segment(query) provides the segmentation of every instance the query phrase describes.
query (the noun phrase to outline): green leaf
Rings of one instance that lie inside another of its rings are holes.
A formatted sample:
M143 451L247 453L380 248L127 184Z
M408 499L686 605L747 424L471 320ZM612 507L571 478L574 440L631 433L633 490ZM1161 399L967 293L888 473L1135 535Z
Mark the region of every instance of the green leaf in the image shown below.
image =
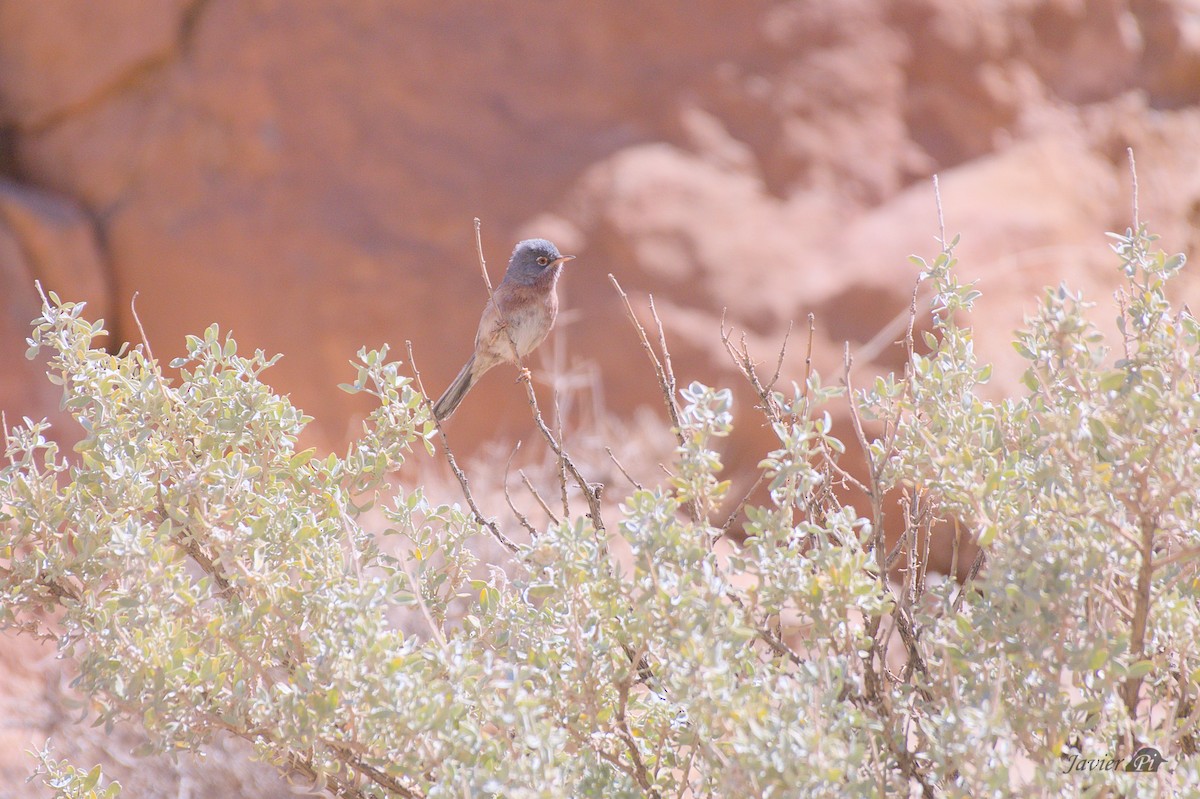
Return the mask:
M315 448L309 448L294 455L290 458L288 464L289 468L295 470L307 464L315 456L316 452Z
M1140 678L1145 676L1152 670L1154 665L1152 661L1148 660L1139 660L1130 665L1126 671L1126 676L1130 678Z
M79 791L84 792L90 791L96 786L100 779L102 770L100 765L95 765L88 773L79 786Z
M1020 341L1014 341L1013 344L1014 349L1024 358L1028 360L1035 360L1035 355L1025 344Z
M1128 378L1128 374L1124 371L1116 370L1105 373L1101 378L1098 384L1099 389L1106 392L1119 390L1124 386Z

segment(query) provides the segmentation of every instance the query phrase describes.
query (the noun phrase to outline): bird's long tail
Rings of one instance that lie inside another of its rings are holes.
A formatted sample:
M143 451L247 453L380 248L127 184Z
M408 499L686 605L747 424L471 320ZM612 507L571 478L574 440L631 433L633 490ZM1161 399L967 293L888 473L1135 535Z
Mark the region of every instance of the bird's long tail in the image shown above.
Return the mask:
M459 405L472 386L476 377L473 373L475 365L476 356L472 355L455 378L434 405L433 410L435 417L440 421L447 419Z

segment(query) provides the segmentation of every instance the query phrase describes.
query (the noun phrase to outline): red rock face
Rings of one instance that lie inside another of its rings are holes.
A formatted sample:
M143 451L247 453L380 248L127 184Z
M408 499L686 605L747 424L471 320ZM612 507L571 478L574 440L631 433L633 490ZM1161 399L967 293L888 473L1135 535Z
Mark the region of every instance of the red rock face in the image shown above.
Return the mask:
M606 274L615 274L641 310L653 291L681 381L739 384L718 336L721 314L770 365L790 321L799 323L782 370L785 381L802 377L805 316L815 313L814 364L833 381L849 341L862 382L901 363L892 322L905 314L915 273L905 257L936 252L937 220L928 176L938 171L948 233L962 233L961 267L985 292L974 318L981 358L995 361L994 392L1013 386L1020 369L1007 342L1043 286L1065 280L1102 304L1119 280L1103 231L1126 228L1131 216L1126 146L1138 154L1142 215L1173 249L1195 249L1200 223L1200 30L1185 0L1043 0L981 4L947 0L697 3L682 5L577 4L256 0L43 0L0 3L0 370L0 406L12 417L54 415L59 395L23 357L27 323L37 312L34 277L67 298L88 299L118 340L137 339L128 303L134 291L147 333L164 362L212 321L234 331L243 347L285 353L273 383L319 420L313 437L331 446L354 434L364 407L335 389L358 347L412 341L426 385L436 396L466 357L486 295L475 263L472 217L481 217L494 279L516 239L539 234L578 256L560 281L564 314L534 363L546 384L558 376L569 425L605 416L627 419L645 405L660 413L658 388ZM464 452L532 433L522 390L499 368L477 386L452 420L451 437ZM772 441L740 388L738 430L724 458L731 474L743 480Z
M614 344L628 340L606 272L615 272L632 292L655 291L687 376L728 382L715 319L727 307L731 324L776 342L790 320L818 313L818 327L835 357L844 341L868 342L881 318L904 307L909 277L903 256L931 251L935 224L926 175L944 172L947 225L964 233L963 265L982 270L1020 258L1026 284L1057 282L1057 271L1084 263L1050 254L1089 253L1079 278L1109 281L1101 231L1128 218L1123 145L1139 145L1148 215L1178 246L1189 245L1200 43L1172 3L1001 3L987 11L957 3L708 4L685 15L601 7L533 9L514 3L356 4L126 1L82 10L68 2L0 6L0 110L9 127L10 172L17 184L39 186L75 214L61 248L48 221L36 247L26 224L4 214L29 270L69 295L103 297L117 338L131 338L130 295L160 353L178 350L183 336L217 320L249 346L287 353L274 376L317 420L328 443L344 436L357 406L333 388L359 346L412 339L427 379L435 387L461 361L484 297L474 264L470 218L484 218L488 252L498 270L513 239L525 233L556 235L580 254L563 288L580 313L571 334L571 361L596 360L606 383L606 407L625 414L655 395L639 370L610 367L637 353ZM455 423L462 445L527 430L520 394L496 375ZM20 340L34 297L18 275L5 341ZM1011 310L1003 335L1021 319L1015 288L1006 280L988 295ZM6 410L42 394L20 385L7 386Z

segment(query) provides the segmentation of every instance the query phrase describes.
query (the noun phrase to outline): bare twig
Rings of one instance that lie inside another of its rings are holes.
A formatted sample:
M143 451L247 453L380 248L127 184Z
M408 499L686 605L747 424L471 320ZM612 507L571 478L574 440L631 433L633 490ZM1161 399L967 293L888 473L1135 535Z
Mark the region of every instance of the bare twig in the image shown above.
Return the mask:
M1133 227L1135 233L1140 229L1139 196L1138 180L1133 148L1130 145L1127 150L1132 186L1132 201Z
M490 301L494 303L494 296L493 289L488 272L482 244L481 231L481 221L478 217L473 220L474 227L476 246L478 261L483 279L487 289ZM505 326L506 320L501 319L501 324ZM514 344L514 354L516 349Z
M935 201L939 231L939 243L944 250L947 244L946 237L943 207L940 194L939 176L935 173L932 177L932 183Z
M523 470L518 470L518 473L521 478L523 483L553 523L558 524L560 520L558 516L550 509L548 505L526 475Z
M907 551L909 554L908 566L911 568L913 564L912 551L913 540L916 535L916 529L911 526L907 526L905 532L898 538L896 543L887 555L885 559L883 568L885 573L889 572L895 562L901 554Z
M422 594L420 586L410 568L411 563L406 560L403 565L403 570L413 596L421 615L428 625L432 638L444 654L448 652L447 642L441 628L434 618Z
M531 409L533 410L534 419L540 431L585 497L589 508L589 516L597 533L603 534L606 528L602 516L602 500L604 485L600 483L589 483L584 477L577 466L546 425L538 408L531 381L525 372L525 381Z
M212 726L254 744L266 743L278 751L289 769L302 775L314 784L324 781L330 791L342 799L365 799L376 794L372 791L364 791L349 779L318 769L314 762L311 747L307 755L299 753L268 730L250 725L240 726L229 721L225 715L215 708L210 711L199 709ZM362 777L404 799L419 799L424 795L416 790L408 787L395 778L365 762L346 743L318 739L319 744L330 750L336 758Z
M984 549L980 548L965 579L963 580L952 606L952 612L956 613L960 610L963 603L970 584L978 574L985 560L985 553Z
M1096 591L1099 596L1107 601L1112 608L1119 614L1126 623L1132 622L1133 618L1133 611L1124 603L1111 593L1110 589L1102 584L1092 584L1091 589Z
M495 522L484 517L472 494L467 477L458 464L441 423L433 412L432 402L424 389L418 366L415 362L411 340L406 342L409 363L412 367L416 384L430 418L434 423L439 435L448 464L459 483L476 522L489 531L500 544L512 554L519 554L520 548L499 529Z
M568 494L568 483L566 466L564 458L561 454L558 458L558 468L563 518L571 518ZM557 439L560 443L563 439L561 410L560 410L558 393L556 388L553 395L555 414Z
M727 586L726 595L732 603L742 611L756 632L759 639L765 643L778 655L784 657L795 665L803 664L803 659L769 628L758 623L744 601L732 586Z
M809 395L809 387L812 371L812 353L813 341L815 333L815 314L811 312L807 316L808 326L808 332L805 363L804 383L802 389L802 396L805 402L805 407L807 411L807 403Z
M661 359L655 352L644 327L637 318L628 296L622 288L614 275L610 273L608 277L622 299L627 315L634 326L642 345L654 368L675 435L681 448L686 445L678 404L675 398L676 385L665 337L665 332L654 305L652 296L649 300L652 316L657 326L659 343L663 353ZM702 521L702 515L698 500L693 498L687 504L689 515L693 521Z
M883 514L879 482L879 466L872 454L855 400L851 372L853 361L847 341L844 351L844 370L843 377L847 392L848 405L853 429L867 464L869 476L866 493L872 508L872 535L871 550L875 552L880 571L880 578L884 580L886 573L884 569L885 555L880 545L883 537Z
M637 332L643 348L654 367L675 434L681 446L685 443L683 439L682 426L678 406L674 394L675 387L673 375L667 372L663 362L655 352L644 327L638 319L626 294L613 274L609 273L608 277L623 301L627 315ZM660 322L659 341L666 343ZM659 319L655 312L655 320Z
M697 750L697 746L691 746L688 755L685 765L680 772L680 776L678 788L675 799L682 799L691 787L691 778L692 767Z
M611 448L606 446L605 449L610 458L627 480L638 490L643 490L643 485L632 477L622 464L620 462Z
M669 348L666 341L664 328L656 310L653 295L647 294L648 304L658 332L658 341L663 360L663 367L667 380L667 384L674 398L676 386Z
M770 424L781 423L783 414L773 395L772 387L776 381L772 380L770 385L764 385L758 375L754 359L750 354L745 333L740 338L740 348L732 343L733 329L725 330L723 315L720 330L721 340L736 367L751 385L759 399L759 406ZM787 338L785 337L779 356L779 364L781 365L786 350Z
M314 786L323 780L328 790L340 799L366 799L368 794L354 786L351 781L334 775L320 774L310 760L294 752L290 751L283 757L288 769L301 775ZM234 731L235 734L253 743L261 736L243 735ZM416 794L400 794L403 796Z
M870 496L870 489L861 481L841 466L832 455L828 447L822 443L821 450L824 459L827 465L844 484L852 486L858 489L866 496Z
M957 579L959 574L959 562L961 539L962 531L958 520L955 516L952 520L954 528L954 535L952 545L951 564L949 572L954 579Z
M755 481L726 519L715 538L719 539L728 533L732 526L743 511L745 507L754 493L759 488L766 478L766 472L761 469Z
M503 478L503 492L507 503L510 509L524 528L530 534L531 540L536 540L538 534L525 515L517 509L511 497L508 487L508 479L513 459L520 448L521 442L518 440L506 463Z
M771 379L765 387L768 392L773 390L779 379L786 354L787 347L794 324L794 320L789 320L789 324L779 351L776 367L775 371ZM808 356L811 357L811 350ZM810 312L810 321L812 316Z
M1200 557L1200 547L1188 547L1177 552L1171 553L1164 558L1160 558L1154 562L1154 572L1166 566L1177 563L1185 563L1189 560Z
M157 362L147 335L139 315L136 309L136 301L140 293L136 290L132 296L130 302L131 313L138 329L141 340L144 347L157 383L165 399L171 401L172 397L162 377L161 372L156 366Z
M622 679L617 683L618 699L616 714L616 720L618 735L628 751L633 768L633 775L640 786L647 796L657 799L662 795L652 784L639 748L630 731L626 717L626 710L630 686L629 679Z

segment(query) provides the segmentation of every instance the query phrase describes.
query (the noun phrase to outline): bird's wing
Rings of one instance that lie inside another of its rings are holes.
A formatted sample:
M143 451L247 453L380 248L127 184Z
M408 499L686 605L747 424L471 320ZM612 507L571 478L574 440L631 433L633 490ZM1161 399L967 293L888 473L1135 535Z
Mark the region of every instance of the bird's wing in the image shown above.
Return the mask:
M489 300L482 314L477 331L475 342L475 348L478 353L483 343L493 340L500 325L499 315L495 303Z

